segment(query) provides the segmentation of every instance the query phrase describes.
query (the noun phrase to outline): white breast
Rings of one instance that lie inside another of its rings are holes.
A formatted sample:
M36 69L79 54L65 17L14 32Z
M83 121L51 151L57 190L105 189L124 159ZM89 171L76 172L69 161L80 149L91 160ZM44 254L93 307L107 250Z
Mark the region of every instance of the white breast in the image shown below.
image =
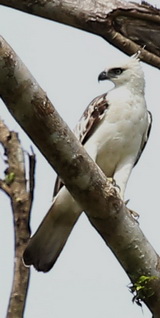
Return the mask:
M147 111L143 95L134 96L129 90L123 88L119 88L116 90L108 92L107 99L110 104L109 108L106 112L106 114L96 130L87 142L86 141L85 147L89 154L93 158L108 177L113 176L116 168L118 164L126 158L132 158L134 163L142 143L143 138L145 133L148 126L148 120Z

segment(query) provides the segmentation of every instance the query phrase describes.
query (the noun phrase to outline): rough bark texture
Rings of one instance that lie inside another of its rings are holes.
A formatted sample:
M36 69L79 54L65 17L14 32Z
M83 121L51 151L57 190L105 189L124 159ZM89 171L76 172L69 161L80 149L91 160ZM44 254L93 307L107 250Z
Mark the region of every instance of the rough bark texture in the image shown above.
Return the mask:
M24 310L29 282L30 270L29 268L26 268L22 262L22 257L24 249L27 243L30 236L30 230L29 226L30 214L32 203L33 198L34 182L34 172L35 162L34 155L29 156L30 168L29 188L29 192L27 191L26 186L26 179L24 158L24 154L19 141L18 136L15 132L10 132L4 123L0 119L0 142L4 148L5 154L5 161L7 164L7 168L5 171L5 179L0 181L0 187L10 198L12 207L14 228L15 246L14 267L14 271L13 280L9 303L6 317L11 318L15 317L18 318L22 318ZM4 240L5 243L5 237Z
M160 69L160 10L154 8L148 4L144 3L141 5L121 0L94 0L87 0L83 1L79 0L23 0L0 0L0 4L14 8L32 14L72 26L95 34L101 36L106 40L126 53L131 55L137 51L142 47L145 46L145 50L142 50L141 58L146 62Z
M132 217L123 203L120 199L115 189L107 180L102 172L92 161L66 125L59 116L45 94L31 75L27 69L6 42L1 37L0 42L0 94L8 109L44 155L48 161L60 176L73 196L85 210L90 221L104 239L106 243L113 252L134 284L143 276L150 278L142 293L137 295L137 300L142 299L154 315L154 318L160 317L160 288L159 290L160 276L159 257L145 237L140 229L138 224Z

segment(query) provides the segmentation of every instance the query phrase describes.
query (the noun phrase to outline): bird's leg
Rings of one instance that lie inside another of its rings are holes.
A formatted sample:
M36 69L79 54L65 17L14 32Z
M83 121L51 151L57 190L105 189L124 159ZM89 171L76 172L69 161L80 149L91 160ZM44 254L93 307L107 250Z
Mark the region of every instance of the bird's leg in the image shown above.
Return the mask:
M107 179L113 186L114 187L118 188L119 192L120 190L120 188L116 182L116 180L115 179L111 177L107 177Z

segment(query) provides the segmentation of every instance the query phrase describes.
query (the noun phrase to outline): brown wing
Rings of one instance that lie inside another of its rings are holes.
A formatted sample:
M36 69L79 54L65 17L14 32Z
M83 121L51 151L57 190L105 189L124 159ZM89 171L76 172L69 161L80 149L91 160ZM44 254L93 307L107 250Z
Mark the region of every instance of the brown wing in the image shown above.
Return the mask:
M104 116L105 112L109 106L109 105L107 101L107 95L106 93L104 94L99 96L94 99L87 107L79 121L74 130L75 135L83 146L93 133ZM53 196L55 196L61 188L63 185L63 183L59 177L57 177L55 184Z
M103 117L105 112L108 107L109 106L106 98L107 94L103 94L95 98L89 105L84 112L82 116L79 121L74 130L74 133L78 140L84 145L89 138L93 133L97 127L99 122L101 121Z

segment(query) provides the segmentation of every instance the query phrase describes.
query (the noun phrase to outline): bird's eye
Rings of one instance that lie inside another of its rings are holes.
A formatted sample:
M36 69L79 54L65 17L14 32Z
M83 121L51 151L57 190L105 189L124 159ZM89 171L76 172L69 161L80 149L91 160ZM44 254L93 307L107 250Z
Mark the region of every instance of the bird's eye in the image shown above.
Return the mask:
M114 75L118 75L122 74L123 70L122 68L114 68L111 70Z

